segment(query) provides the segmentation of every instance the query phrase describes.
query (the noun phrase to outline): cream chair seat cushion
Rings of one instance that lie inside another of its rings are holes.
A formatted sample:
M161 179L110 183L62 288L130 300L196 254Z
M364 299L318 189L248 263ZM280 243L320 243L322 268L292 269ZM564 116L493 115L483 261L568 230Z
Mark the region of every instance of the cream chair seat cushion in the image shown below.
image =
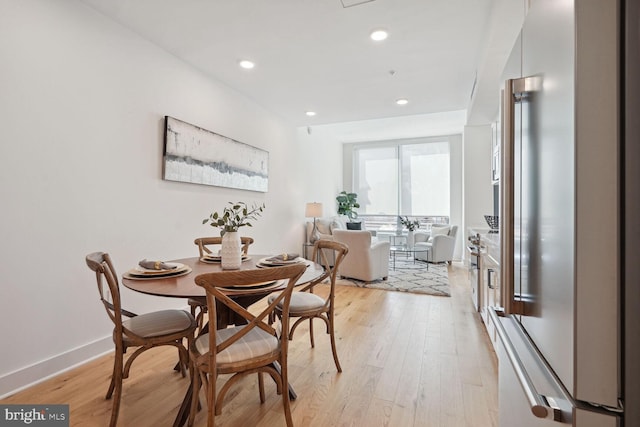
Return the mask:
M254 328L244 336L224 350L216 355L216 363L220 364L231 363L268 355L278 350L279 343L277 338L259 328ZM216 343L218 344L231 336L244 327L242 326L237 326L219 330L216 333ZM194 344L197 350L201 354L206 354L209 350L209 333L201 335L197 338Z
M188 329L191 325L193 321L191 315L185 311L181 310L163 310L161 311L153 312L136 316L123 321L123 325L124 329L130 331L134 334L141 337L148 338L176 333ZM128 339L125 335L124 340Z
M297 312L303 312L320 308L325 305L325 300L319 296L308 292L294 292L291 297L290 305L289 309L290 313ZM277 295L271 294L268 299L269 303L270 303L275 299ZM282 303L278 304L278 306L281 307Z

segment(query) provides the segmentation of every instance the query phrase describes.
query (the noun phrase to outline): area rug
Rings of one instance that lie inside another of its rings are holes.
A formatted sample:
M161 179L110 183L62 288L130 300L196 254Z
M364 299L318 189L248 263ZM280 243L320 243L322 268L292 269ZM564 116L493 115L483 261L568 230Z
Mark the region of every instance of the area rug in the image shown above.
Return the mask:
M427 271L426 264L418 261L414 264L413 261L406 261L398 259L396 263L395 271L390 265L389 276L387 280L378 280L370 282L365 282L354 279L340 278L336 280L337 284L364 288L379 289L391 291L406 292L432 295L439 296L451 296L449 285L447 264L430 264Z

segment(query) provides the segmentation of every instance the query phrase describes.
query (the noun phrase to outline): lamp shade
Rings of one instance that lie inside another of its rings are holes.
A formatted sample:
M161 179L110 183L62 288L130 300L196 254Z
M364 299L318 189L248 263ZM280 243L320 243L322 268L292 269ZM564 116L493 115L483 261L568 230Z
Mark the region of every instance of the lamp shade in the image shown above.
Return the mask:
M322 217L323 215L323 208L322 203L312 202L314 203L308 203L306 204L305 215L307 217L311 217L315 218Z

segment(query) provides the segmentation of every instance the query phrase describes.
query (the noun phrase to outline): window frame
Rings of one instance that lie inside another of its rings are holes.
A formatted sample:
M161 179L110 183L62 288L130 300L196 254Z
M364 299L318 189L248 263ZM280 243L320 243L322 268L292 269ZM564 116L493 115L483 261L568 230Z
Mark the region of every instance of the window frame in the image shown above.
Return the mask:
M367 148L395 148L396 158L398 165L397 173L398 189L396 204L396 212L401 212L402 195L401 191L402 167L403 161L400 157L400 146L409 145L442 142L448 143L449 163L449 190L450 196L448 216L424 215L408 216L412 219L419 219L422 228L430 229L432 224L449 223L452 215L452 199L453 186L451 173L453 169L452 160L454 139L461 136L457 134L415 138L345 143L343 145L343 178L344 186L347 191L353 191L356 173L359 173L357 162L358 158L355 153L358 149ZM358 214L367 224L367 229L381 229L381 223L395 224L394 230L398 230L402 228L397 215L380 215Z

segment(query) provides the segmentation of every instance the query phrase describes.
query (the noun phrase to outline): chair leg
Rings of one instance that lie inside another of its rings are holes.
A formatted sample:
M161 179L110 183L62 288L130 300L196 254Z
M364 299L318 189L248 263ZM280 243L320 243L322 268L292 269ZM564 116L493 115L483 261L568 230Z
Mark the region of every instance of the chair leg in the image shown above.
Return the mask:
M110 399L112 396L114 391L115 383L118 371L122 372L121 364L122 366L122 362L120 362L120 368L118 368L118 355L116 350L116 354L114 356L114 364L111 379L110 385L107 392L105 399Z
M208 408L207 419L208 417L208 427L215 427L216 403L216 384L217 374L212 373L209 378L207 384L208 388L207 392Z
M119 413L120 404L122 392L123 374L123 358L124 356L121 350L117 348L115 357L113 374L110 388L106 398L111 398L114 391L112 411L110 422L110 427L116 427Z
M201 386L200 374L199 370L195 369L192 374L192 381L191 383L192 387L190 407L188 422L189 427L193 426L196 414L198 410L199 395L199 391Z
M258 372L258 383L260 398L260 403L264 403L266 399L265 400L264 381L263 374L262 372Z
M342 372L342 369L338 358L336 345L335 340L334 325L333 318L332 316L329 320L330 330L330 338L333 355L334 361L338 372Z
M290 395L285 389L282 394L283 400L283 404L285 415L286 423L287 427L293 427L293 422L291 414L290 401ZM286 360L281 363L281 381L283 389L287 387L288 383L288 368L287 370Z
M185 356L183 350L184 349L179 346L177 346L178 353L179 359L178 363L174 369L175 370L180 372L183 378L187 375L186 374L185 366L187 362L184 359Z
M312 316L309 320L310 324L309 325L309 330L311 347L314 348L315 346L314 337L313 318Z

